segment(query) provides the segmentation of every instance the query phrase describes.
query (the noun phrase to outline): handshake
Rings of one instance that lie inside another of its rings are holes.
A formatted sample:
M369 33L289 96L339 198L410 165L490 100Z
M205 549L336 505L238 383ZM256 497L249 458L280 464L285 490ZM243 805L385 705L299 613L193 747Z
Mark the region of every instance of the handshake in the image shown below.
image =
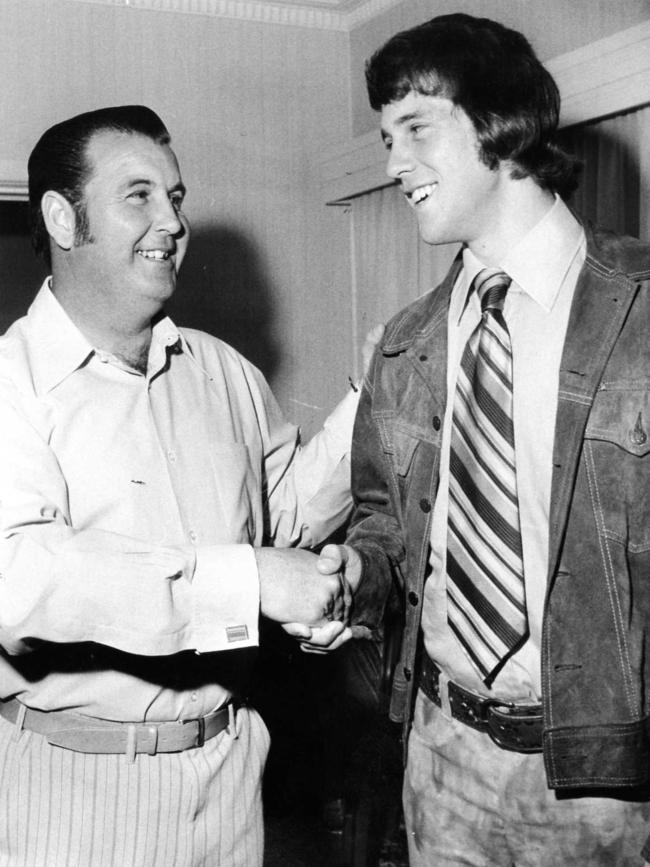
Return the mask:
M360 580L361 562L357 553L348 546L326 545L319 556L303 550L293 549L259 548L255 550L260 580L260 598L261 612L265 617L281 623L286 632L299 640L303 651L321 653L333 651L353 636L349 623L352 595Z

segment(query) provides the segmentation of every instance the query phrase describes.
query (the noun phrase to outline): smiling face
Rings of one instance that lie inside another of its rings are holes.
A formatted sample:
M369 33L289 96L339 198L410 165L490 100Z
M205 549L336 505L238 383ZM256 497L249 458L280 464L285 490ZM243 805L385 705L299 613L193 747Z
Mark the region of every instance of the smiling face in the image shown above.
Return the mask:
M177 273L189 241L189 225L181 210L185 191L175 156L170 147L139 134L105 131L92 136L86 154L91 171L85 190L84 200L88 231L88 239L69 250L71 271L78 293L85 293L86 307L94 310L97 317L119 316L123 319L139 321L154 316L174 292Z
M382 136L389 152L387 172L390 177L399 181L410 205L416 213L421 238L429 244L461 242L478 249L494 229L505 206L509 173L503 165L492 171L480 160L478 139L472 123L466 113L449 99L441 96L428 96L411 90L404 98L383 106L381 114Z

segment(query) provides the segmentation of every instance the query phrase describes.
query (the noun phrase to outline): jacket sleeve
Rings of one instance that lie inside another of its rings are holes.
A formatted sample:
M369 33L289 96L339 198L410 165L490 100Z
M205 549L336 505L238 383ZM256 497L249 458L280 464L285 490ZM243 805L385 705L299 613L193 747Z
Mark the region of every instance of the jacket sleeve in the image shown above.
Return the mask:
M382 359L381 353L377 353L363 387L353 433L352 464L352 487L354 507L347 543L356 549L362 559L362 577L355 594L353 616L353 623L375 629L382 623L385 611L396 585L401 585L400 565L404 559L405 551L399 523L390 493L389 476L391 469L388 456L382 447L377 423L373 417L373 382Z

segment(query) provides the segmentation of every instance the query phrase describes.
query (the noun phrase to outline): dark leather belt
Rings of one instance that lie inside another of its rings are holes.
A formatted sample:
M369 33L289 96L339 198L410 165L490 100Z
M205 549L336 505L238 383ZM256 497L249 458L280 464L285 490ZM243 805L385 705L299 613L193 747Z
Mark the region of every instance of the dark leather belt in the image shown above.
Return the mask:
M61 711L45 712L29 708L14 698L7 701L0 701L0 715L9 722L15 724L17 730L26 729L43 735L50 744L78 752L98 754L124 753L131 762L139 752L149 754L179 752L203 746L204 742L214 737L230 726L235 727L235 705L231 703L210 714L200 718L186 721L147 723L118 722L93 718Z
M525 753L541 752L543 725L541 705L518 705L483 697L468 691L450 681L448 685L449 701L452 717L467 725L489 735L498 746L507 750ZM427 697L441 707L440 687L439 683L440 671L427 654L423 651L419 686Z

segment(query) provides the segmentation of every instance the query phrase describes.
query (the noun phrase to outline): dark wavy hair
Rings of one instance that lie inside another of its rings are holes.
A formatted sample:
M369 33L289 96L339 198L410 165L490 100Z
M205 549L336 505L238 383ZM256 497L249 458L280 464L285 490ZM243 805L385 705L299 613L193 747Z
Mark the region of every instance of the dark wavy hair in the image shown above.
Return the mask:
M58 192L66 198L73 207L76 218L75 244L85 243L89 237L84 191L92 172L87 156L88 146L93 136L104 131L112 131L147 136L159 144L169 144L170 135L158 115L146 106L129 105L103 108L77 115L51 127L42 135L32 151L28 161L29 203L32 244L37 255L43 257L49 267L51 263L49 236L42 216L41 201L44 193L50 190Z
M493 170L504 160L512 162L514 178L531 177L542 187L566 197L576 188L580 162L564 152L555 142L560 106L559 90L552 77L539 61L529 43L523 35L491 20L459 13L441 16L393 36L366 63L366 80L370 104L375 111L413 91L424 95L445 97L464 110L472 122L478 137L481 160Z

